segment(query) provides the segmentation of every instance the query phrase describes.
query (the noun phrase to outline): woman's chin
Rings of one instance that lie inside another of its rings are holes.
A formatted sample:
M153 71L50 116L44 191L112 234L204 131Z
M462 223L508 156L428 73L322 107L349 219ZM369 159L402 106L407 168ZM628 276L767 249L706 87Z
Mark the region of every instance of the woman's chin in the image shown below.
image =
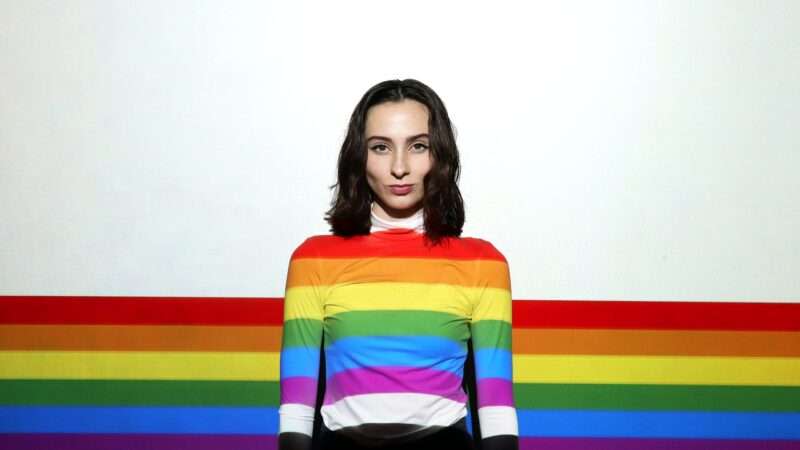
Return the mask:
M389 202L382 202L381 205L386 213L391 216L397 218L403 218L408 217L417 212L422 205L420 200L414 201L394 201L390 200Z

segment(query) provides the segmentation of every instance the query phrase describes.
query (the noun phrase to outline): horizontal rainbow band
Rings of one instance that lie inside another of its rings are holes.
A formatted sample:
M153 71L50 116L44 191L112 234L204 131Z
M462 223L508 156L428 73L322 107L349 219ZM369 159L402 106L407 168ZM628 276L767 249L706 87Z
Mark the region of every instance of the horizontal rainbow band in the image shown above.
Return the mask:
M800 387L746 386L733 386L597 384L548 384L518 383L513 387L517 407L524 409L681 410L728 411L800 412ZM84 405L90 398L93 405L190 406L279 406L279 386L277 381L207 381L185 380L0 380L0 405Z
M513 380L518 383L667 384L703 384L800 386L800 358L750 357L610 356L576 355L513 355ZM176 352L38 351L0 351L0 379L155 379L275 381L279 379L279 353L213 352ZM299 376L304 374L291 373L286 376Z
M459 313L463 317L470 298L481 297L481 305L485 305L480 320L503 320L510 323L511 309L507 306L511 296L509 290L494 288L465 288L442 284L404 283L375 283L353 284L342 288L346 297L346 308L336 304L334 299L325 309L330 316L347 311L385 313L391 311L405 311L412 310L454 314ZM286 294L288 308L284 310L286 320L301 319L312 319L321 320L322 309L303 307L310 302L297 299L316 298L314 292L316 287L303 287L288 288ZM455 302L451 300L455 296L461 300Z
M185 434L113 433L16 433L12 434L0 434L0 450L112 450L126 449L173 450L179 449L204 450L234 449L239 450L278 450L277 439L275 435L217 434Z
M0 297L0 421L5 427L0 434L0 448L30 449L191 448L276 448L273 426L277 423L279 357L282 314L280 299L246 298L39 297ZM800 304L771 303L562 301L517 301L513 303L513 330L514 394L520 420L522 449L800 449L800 354ZM85 428L63 428L56 434L52 424L71 424ZM104 424L116 432L103 431Z
M169 406L149 407L143 406L137 407L83 406L0 406L0 433L159 433L220 434L276 434L278 429L278 416L276 407L175 407Z
M668 355L701 356L800 356L800 332L764 331L631 330L597 329L514 329L512 343L514 352L524 354ZM161 351L209 351L276 352L280 350L281 327L275 326L98 325L1 325L0 330L0 350Z
M330 379L329 387L325 394L324 405L330 405L348 396L364 394L403 393L429 394L459 402L467 402L467 395L462 391L452 392L452 385L459 386L462 378L452 372L431 370L409 371L404 367L392 367L390 368L380 368L390 376L384 376L369 368L358 368L335 374ZM402 378L402 382L397 382L393 380L405 373L409 374L406 378ZM348 377L354 374L359 376L358 380L364 382L354 382ZM308 404L313 405L315 400L311 399ZM430 382L425 384L425 380Z
M505 287L508 282L507 263L495 260L481 260L479 264L473 259L462 260L427 258L397 258L381 258L373 262L370 266L371 273L382 273L391 274L394 281L405 283L441 283L450 285L471 286L481 275L489 287ZM358 264L364 258L360 256L353 259L346 258L338 259L315 258L291 260L295 270L289 271L286 286L291 287L307 285L325 286L336 283L337 276ZM441 270L443 263L458 270L445 272Z
M672 329L677 330L800 331L800 303L753 303L641 301L515 300L513 304L514 328ZM1 296L0 301L0 324L107 324L156 325L182 324L187 325L280 325L284 319L281 298L165 297L119 297L97 296L92 297L58 296Z
M531 329L517 328L512 331L514 352L524 354L574 354L724 356L800 356L800 332L770 331L637 330L597 329ZM0 350L169 351L211 351L276 352L280 350L281 327L277 326L95 325L1 325L0 330Z
M702 412L654 412L547 410L519 410L518 415L521 436L558 437L684 438L751 439L785 439L800 440L800 413ZM82 406L0 406L0 433L167 433L210 434L276 434L277 429L277 408L230 407L104 407Z
M34 434L0 434L0 442L10 449L19 450L87 450L129 449L168 450L182 449L205 450L217 450L223 448L234 448L238 450L277 450L277 440L275 436L260 435L156 434L101 434L38 433ZM708 439L651 439L629 438L523 438L519 440L521 450L670 450L798 450L798 442L793 440L752 440Z
M630 438L522 438L520 442L520 450L659 450L798 450L800 447L797 440L765 440L705 439L664 439Z

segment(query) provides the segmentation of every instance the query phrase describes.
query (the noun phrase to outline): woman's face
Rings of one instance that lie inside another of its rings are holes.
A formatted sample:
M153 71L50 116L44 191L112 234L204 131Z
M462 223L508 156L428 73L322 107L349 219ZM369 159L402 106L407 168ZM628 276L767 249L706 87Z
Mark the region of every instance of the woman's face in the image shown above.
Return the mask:
M405 99L399 102L391 101L372 106L367 113L365 131L367 150L366 174L368 183L375 197L374 212L380 217L389 219L409 217L422 207L422 201L424 193L423 179L432 167L433 162L428 133L428 112L426 106L414 100Z

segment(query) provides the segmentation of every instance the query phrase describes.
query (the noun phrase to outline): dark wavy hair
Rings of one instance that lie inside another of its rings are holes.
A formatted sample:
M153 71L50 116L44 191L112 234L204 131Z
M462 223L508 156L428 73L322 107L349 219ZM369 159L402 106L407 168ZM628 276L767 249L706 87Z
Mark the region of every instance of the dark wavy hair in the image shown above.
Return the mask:
M326 213L325 219L331 226L334 235L349 236L369 234L371 225L370 210L374 195L366 180L366 170L367 152L365 138L366 115L371 107L385 102L412 99L426 106L429 114L428 124L430 145L433 159L432 167L423 179L424 193L422 202L426 238L433 243L439 243L444 236L460 236L465 219L463 200L457 184L460 173L459 156L452 125L445 107L439 96L430 87L415 79L381 81L369 89L361 98L351 115L346 136L340 150L338 161L337 182L329 188L334 190L331 207Z

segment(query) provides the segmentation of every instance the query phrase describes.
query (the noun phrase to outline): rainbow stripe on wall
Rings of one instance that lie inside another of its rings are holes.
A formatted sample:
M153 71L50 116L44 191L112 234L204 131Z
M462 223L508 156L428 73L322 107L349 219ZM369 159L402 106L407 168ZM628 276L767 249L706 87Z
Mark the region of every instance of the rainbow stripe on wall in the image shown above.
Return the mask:
M283 302L274 298L201 298L0 296L0 449L28 450L191 449L273 449L277 448L278 366ZM514 301L513 343L515 395L523 449L576 450L800 449L800 304L771 303L563 301Z

